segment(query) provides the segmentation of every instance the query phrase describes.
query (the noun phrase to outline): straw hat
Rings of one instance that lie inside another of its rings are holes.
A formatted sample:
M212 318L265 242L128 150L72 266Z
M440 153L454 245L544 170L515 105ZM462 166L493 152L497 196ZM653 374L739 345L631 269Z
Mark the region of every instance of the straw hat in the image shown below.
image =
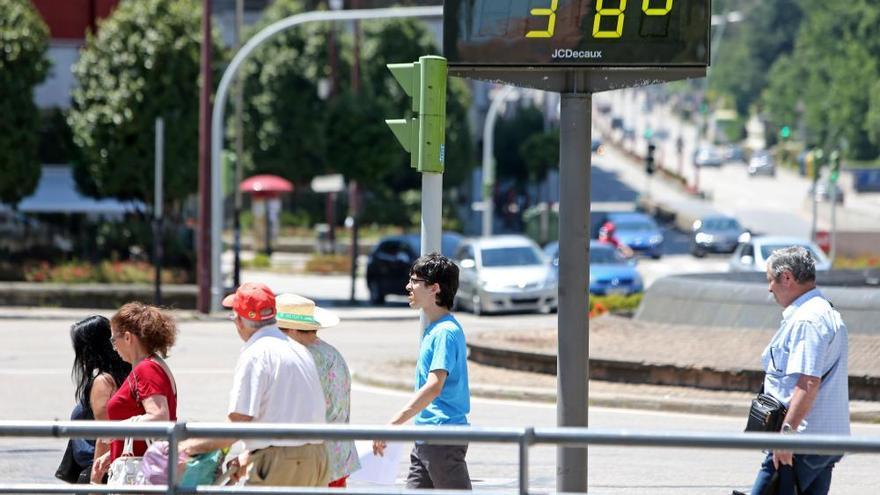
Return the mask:
M338 317L329 311L316 306L313 300L294 294L287 293L276 296L276 307L277 311L276 318L279 327L283 329L312 331L337 325L340 321Z

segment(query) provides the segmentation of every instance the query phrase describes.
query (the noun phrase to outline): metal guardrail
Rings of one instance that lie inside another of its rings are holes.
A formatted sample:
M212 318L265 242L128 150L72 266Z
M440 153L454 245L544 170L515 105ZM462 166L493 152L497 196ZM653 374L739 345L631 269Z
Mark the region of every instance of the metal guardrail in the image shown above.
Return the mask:
M827 454L862 453L880 453L880 437L864 437L817 435L788 435L747 433L723 434L700 432L675 432L567 427L548 428L516 427L504 428L461 426L407 427L252 423L188 423L184 422L124 423L105 421L0 421L0 437L35 437L90 438L104 437L167 438L169 442L169 459L176 459L179 441L189 438L290 439L312 439L321 438L330 440L377 439L392 441L422 441L447 444L460 442L503 443L517 444L519 448L518 493L528 495L529 446L540 444L552 444L570 447L585 447L589 445L606 445L719 449L785 449L797 452ZM0 493L30 494L113 493L217 494L338 494L341 490L333 488L210 486L187 488L177 486L179 474L175 463L169 463L169 485L117 487L95 485L43 484L0 484ZM420 490L397 490L393 492L407 495L461 493L456 491ZM345 493L370 495L390 492L386 489L348 488Z

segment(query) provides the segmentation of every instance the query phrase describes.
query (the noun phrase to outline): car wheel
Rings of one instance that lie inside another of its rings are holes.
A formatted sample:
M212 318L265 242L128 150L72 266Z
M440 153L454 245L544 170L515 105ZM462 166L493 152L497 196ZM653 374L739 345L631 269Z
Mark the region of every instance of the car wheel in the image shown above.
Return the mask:
M480 316L484 314L480 297L478 295L474 295L471 301L471 305L472 313L476 316Z
M385 301L385 294L382 292L378 281L371 281L369 284L370 300L371 304L376 305L383 305Z
M701 258L705 257L706 253L704 250L694 247L691 252L694 257Z
M657 253L655 253L651 255L651 257L652 259L657 260L661 259L662 255L663 254Z

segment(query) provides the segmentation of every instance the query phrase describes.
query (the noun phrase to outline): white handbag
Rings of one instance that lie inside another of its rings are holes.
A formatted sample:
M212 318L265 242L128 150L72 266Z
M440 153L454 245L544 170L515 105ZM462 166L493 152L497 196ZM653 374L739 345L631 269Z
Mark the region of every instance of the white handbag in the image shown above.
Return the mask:
M142 456L133 456L133 438L125 438L123 451L120 457L114 460L111 464L108 471L108 480L107 485L112 486L139 485L145 485L144 477L141 472Z

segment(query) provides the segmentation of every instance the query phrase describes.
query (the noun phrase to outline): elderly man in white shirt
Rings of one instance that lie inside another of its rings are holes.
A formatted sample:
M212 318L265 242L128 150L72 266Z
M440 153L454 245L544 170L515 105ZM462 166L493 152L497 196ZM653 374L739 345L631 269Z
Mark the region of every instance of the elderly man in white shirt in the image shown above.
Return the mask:
M305 347L289 339L276 325L276 297L265 284L247 283L223 301L224 306L233 308L233 321L244 344L235 369L229 407L228 420L235 422L296 423L325 423L325 399L314 360ZM246 454L239 458L248 460L240 464L247 469L246 485L257 486L326 486L329 481L328 458L323 442L312 440L260 440L245 440ZM192 455L231 445L234 439L185 441L181 445L181 452Z
M848 342L847 329L839 314L816 287L815 276L815 261L809 250L802 247L790 247L775 251L769 258L767 266L768 289L778 304L784 308L782 324L761 356L765 370L764 391L784 403L788 408L781 431L784 434L825 434L848 435L850 430L848 387ZM752 490L752 495L764 494L775 472L783 466L793 466L794 479L802 495L825 495L829 492L833 467L840 460L840 456L797 454L778 450L767 454Z

